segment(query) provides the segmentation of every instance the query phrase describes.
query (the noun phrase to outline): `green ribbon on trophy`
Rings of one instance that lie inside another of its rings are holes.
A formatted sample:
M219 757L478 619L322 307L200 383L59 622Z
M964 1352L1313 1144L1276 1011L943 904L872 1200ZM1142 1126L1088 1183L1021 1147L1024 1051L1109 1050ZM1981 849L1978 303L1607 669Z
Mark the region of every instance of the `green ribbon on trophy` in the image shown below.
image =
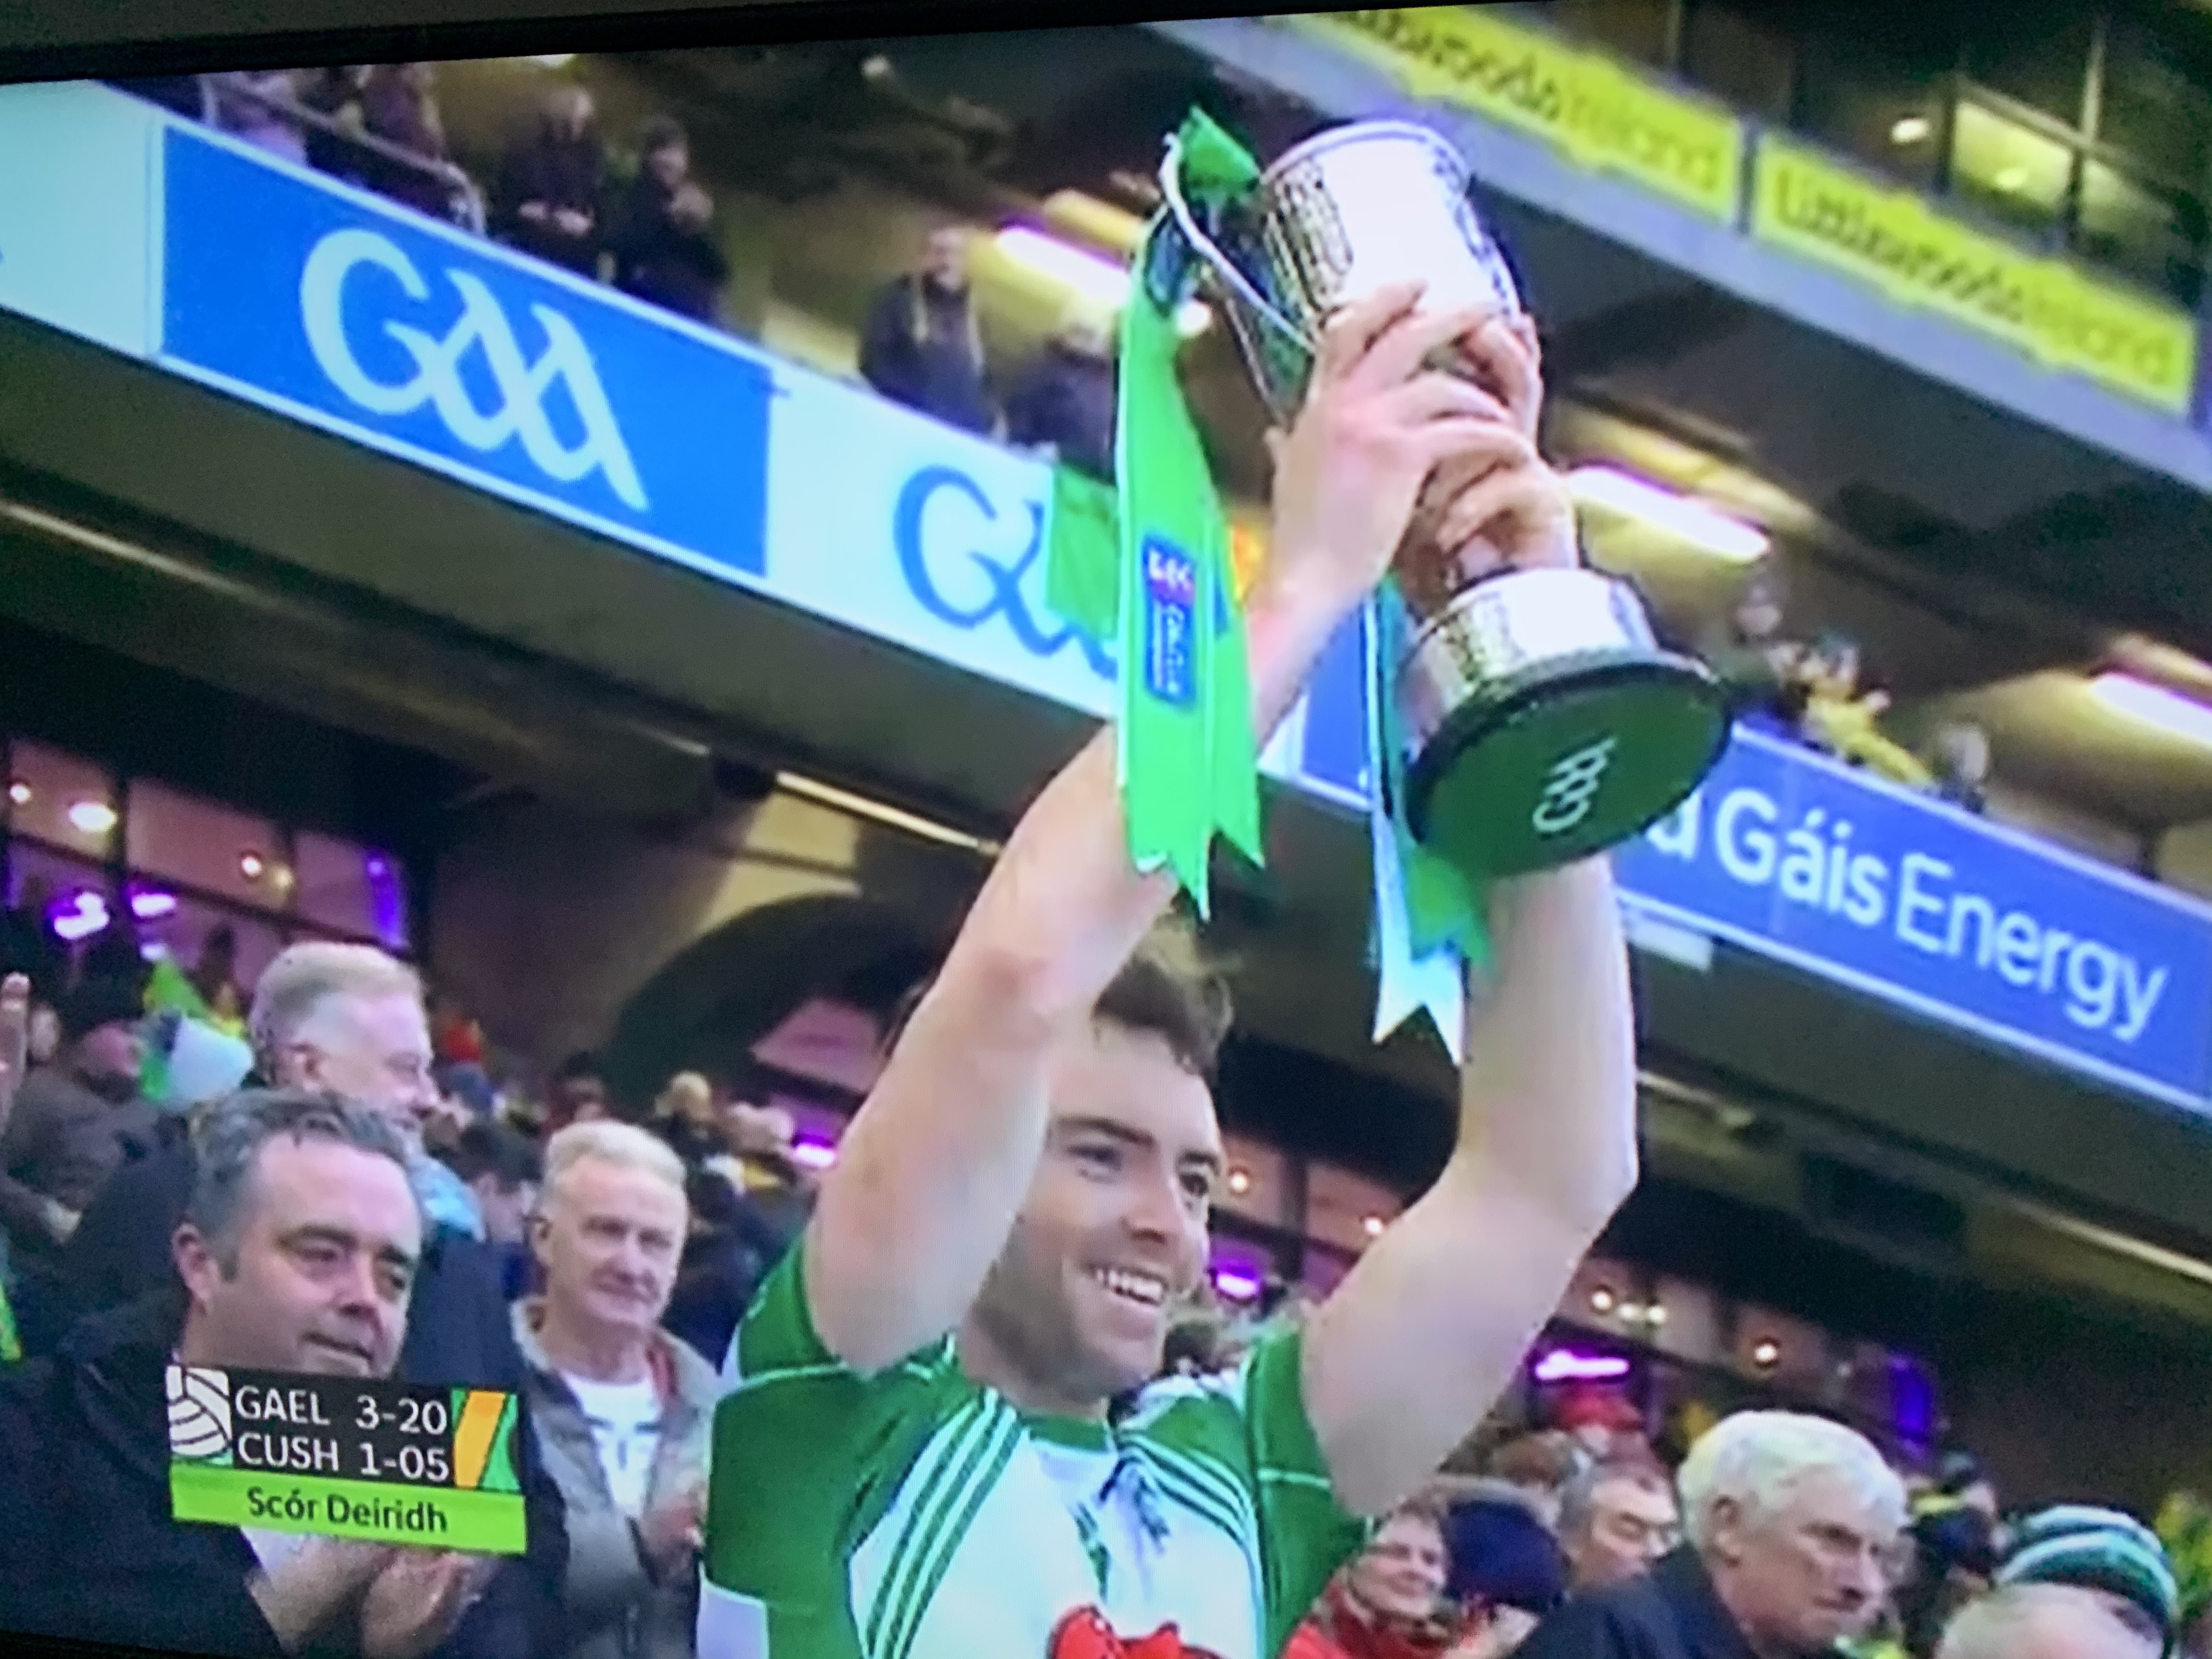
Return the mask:
M1130 294L1121 319L1116 445L1118 496L1063 468L1055 471L1048 565L1048 600L1062 617L1097 639L1116 642L1120 775L1131 858L1139 870L1170 869L1203 915L1210 910L1209 856L1217 833L1256 864L1262 861L1256 753L1243 622L1230 562L1228 525L1200 437L1177 380L1178 314L1194 297L1198 267L1194 252L1164 214L1149 225L1134 261ZM1249 189L1260 176L1254 160L1206 117L1194 113L1178 137L1186 188L1215 201Z
M1372 940L1378 984L1372 1036L1380 1042L1422 1011L1456 1065L1462 1061L1467 973L1486 970L1492 959L1486 917L1487 887L1422 845L1413 833L1407 814L1406 741L1389 668L1403 657L1409 618L1394 579L1371 597L1362 616L1366 752L1374 905Z
M1413 122L1356 122L1311 137L1261 172L1252 156L1200 112L1169 139L1160 179L1164 207L1145 230L1122 320L1117 456L1120 497L1063 473L1054 482L1048 594L1064 617L1118 648L1120 770L1132 857L1141 870L1170 869L1206 914L1209 854L1217 832L1259 863L1257 760L1226 520L1176 374L1177 314L1202 289L1226 319L1258 392L1279 426L1297 418L1327 318L1389 283L1416 278L1429 305L1521 312L1518 283L1476 209L1464 161L1437 134ZM1449 563L1405 588L1386 580L1362 614L1379 1042L1423 1010L1455 1057L1461 1048L1467 973L1491 961L1485 908L1492 882L1600 854L1673 811L1711 768L1727 739L1726 700L1708 670L1659 646L1633 589L1588 568L1510 569L1455 583Z
M1246 647L1228 555L1228 527L1206 457L1177 378L1178 313L1194 295L1201 262L1164 210L1150 223L1134 259L1130 296L1121 319L1116 444L1119 495L1062 466L1054 475L1047 574L1048 604L1095 640L1116 641L1120 770L1131 855L1139 869L1170 868L1204 915L1209 908L1208 855L1217 832L1257 864L1263 862ZM1458 871L1418 844L1406 822L1396 714L1382 665L1396 660L1381 630L1403 629L1402 608L1388 592L1368 608L1368 772L1376 807L1373 935L1380 977L1376 1035L1379 1041L1422 1008L1455 1059L1461 1048L1464 964L1488 960L1479 897ZM1171 159L1185 202L1201 215L1253 190L1261 176L1255 159L1203 112L1194 111L1175 138Z

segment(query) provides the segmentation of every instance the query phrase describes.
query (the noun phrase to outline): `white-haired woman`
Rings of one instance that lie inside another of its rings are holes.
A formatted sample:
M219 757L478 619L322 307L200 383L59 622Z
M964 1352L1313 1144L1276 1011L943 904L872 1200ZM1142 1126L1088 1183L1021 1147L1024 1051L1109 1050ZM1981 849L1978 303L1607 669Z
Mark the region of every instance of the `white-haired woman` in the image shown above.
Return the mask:
M1522 1659L1688 1659L1748 1650L1767 1659L1812 1659L1867 1630L1886 1605L1897 1563L1906 1507L1903 1484L1871 1444L1852 1430L1826 1419L1782 1412L1753 1412L1727 1419L1693 1445L1677 1477L1686 1541L1644 1577L1573 1601L1547 1619L1521 1651Z

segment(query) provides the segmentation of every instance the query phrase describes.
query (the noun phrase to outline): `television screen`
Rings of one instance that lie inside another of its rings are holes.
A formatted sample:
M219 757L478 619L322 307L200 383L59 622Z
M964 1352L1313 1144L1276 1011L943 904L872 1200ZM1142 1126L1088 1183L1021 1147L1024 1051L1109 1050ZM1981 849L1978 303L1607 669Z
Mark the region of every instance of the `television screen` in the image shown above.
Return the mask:
M951 33L714 40L518 30L510 57L106 75L0 87L0 1632L216 1659L902 1659L1582 1655L1680 1618L1757 1650L1980 1653L2065 1631L2196 1640L2212 1150L2212 643L2201 332L2212 23L2140 9L1745 8L1709 0L1551 0Z

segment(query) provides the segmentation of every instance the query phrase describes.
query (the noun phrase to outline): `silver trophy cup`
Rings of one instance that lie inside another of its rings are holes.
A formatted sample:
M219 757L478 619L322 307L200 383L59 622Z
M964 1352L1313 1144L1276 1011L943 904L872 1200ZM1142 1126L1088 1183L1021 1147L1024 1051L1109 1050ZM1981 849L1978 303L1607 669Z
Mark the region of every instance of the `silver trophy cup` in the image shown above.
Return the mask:
M1571 862L1637 834L1680 804L1718 759L1728 732L1722 690L1704 666L1658 647L1636 593L1626 584L1591 569L1502 571L1468 584L1443 548L1402 549L1397 580L1414 622L1394 672L1410 828L1424 844L1477 877L1504 876ZM1464 162L1438 135L1414 123L1372 120L1328 130L1283 155L1243 198L1210 208L1204 224L1182 191L1178 152L1172 141L1160 181L1170 216L1201 260L1204 288L1225 312L1254 384L1278 423L1287 427L1303 405L1322 330L1334 313L1398 283L1424 283L1423 308L1522 310L1518 289L1500 249L1476 211ZM1456 352L1437 366L1468 373Z

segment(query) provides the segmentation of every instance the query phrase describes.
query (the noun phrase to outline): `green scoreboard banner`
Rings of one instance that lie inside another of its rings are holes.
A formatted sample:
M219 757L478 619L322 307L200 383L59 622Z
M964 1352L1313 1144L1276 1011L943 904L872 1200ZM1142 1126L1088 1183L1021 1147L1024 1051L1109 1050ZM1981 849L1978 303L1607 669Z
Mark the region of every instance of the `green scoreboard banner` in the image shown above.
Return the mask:
M420 1386L391 1382L172 1365L166 1374L174 1519L489 1554L521 1554L526 1547L524 1508L511 1448L521 1416L518 1397L504 1392Z

